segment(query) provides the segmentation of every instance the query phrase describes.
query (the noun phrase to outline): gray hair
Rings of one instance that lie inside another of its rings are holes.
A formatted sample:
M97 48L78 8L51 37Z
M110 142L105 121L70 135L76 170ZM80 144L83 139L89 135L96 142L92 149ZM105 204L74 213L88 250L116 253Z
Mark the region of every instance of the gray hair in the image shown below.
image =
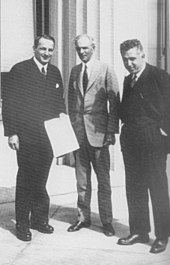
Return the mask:
M89 39L92 44L93 47L95 47L95 43L94 38L90 36L87 34L80 34L82 35L77 35L74 40L75 46L77 46L77 42L82 38L84 37Z

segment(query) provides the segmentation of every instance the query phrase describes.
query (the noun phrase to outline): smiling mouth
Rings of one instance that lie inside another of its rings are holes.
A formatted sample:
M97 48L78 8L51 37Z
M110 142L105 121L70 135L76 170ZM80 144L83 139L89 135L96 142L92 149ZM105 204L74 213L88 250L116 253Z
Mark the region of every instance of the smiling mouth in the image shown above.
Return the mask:
M86 60L88 57L85 55L84 55L80 58Z

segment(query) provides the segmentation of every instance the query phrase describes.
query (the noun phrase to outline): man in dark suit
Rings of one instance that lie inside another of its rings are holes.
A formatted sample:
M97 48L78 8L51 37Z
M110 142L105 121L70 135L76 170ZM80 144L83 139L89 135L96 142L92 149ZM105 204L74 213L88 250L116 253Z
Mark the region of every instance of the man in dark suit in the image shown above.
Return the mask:
M59 69L49 63L53 53L55 44L54 37L43 35L36 38L34 42L34 57L30 59L16 64L11 70L9 74L9 78L3 100L3 119L5 135L9 137L9 146L17 152L18 171L17 175L16 192L16 223L17 237L24 241L31 241L31 236L30 227L44 233L52 233L54 229L48 222L49 204L49 197L46 188L46 184L50 167L53 157L51 146L44 126L44 121L57 117L66 110L63 98L63 85L61 75Z
M118 244L123 245L131 245L137 243L145 243L149 242L150 223L149 219L148 192L150 192L151 201L153 210L155 233L156 238L150 250L151 253L158 253L164 251L168 242L168 238L170 234L170 209L168 193L168 188L166 170L166 163L167 155L165 142L170 133L170 76L164 71L146 63L143 48L139 40L134 39L123 42L120 47L122 57L125 67L130 73L125 79L124 84L123 96L120 108L120 117L123 125L122 126L120 139L125 167L126 181L126 191L129 214L130 236L118 240Z
M109 145L115 143L115 133L118 133L119 129L118 122L118 112L119 96L117 79L112 68L106 64L94 59L93 55L95 48L94 39L87 35L78 35L75 40L75 48L82 62L73 68L70 76L68 98L68 108L71 121L80 146L80 149L74 152L75 159L78 199L77 205L78 207L78 218L76 222L67 229L70 232L76 231L84 227L88 227L91 223L90 216L91 184L91 163L97 176L98 186L98 198L100 218L103 225L103 229L106 236L113 236L115 232L112 226L112 208L111 197L110 174L109 175L110 166Z

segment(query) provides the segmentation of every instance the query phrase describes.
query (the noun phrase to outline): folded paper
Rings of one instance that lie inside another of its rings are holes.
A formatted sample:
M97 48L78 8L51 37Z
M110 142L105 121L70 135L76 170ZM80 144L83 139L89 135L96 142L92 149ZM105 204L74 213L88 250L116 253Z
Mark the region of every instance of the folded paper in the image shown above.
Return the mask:
M76 150L79 149L79 145L73 129L68 115L65 115L59 118L55 118L44 122L45 128L51 144L53 152L54 157L59 157Z

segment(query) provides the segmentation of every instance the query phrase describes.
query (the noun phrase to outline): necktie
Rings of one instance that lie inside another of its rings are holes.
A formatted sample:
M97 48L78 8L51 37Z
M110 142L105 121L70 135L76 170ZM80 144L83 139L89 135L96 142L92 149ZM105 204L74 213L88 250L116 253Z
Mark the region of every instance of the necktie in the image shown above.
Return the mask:
M41 72L43 75L45 79L46 77L46 73L44 67L42 67Z
M85 93L87 88L88 82L88 78L87 67L85 64L85 67L83 75L83 85L84 95Z
M137 81L137 75L136 74L132 76L131 82L130 85L132 89Z

